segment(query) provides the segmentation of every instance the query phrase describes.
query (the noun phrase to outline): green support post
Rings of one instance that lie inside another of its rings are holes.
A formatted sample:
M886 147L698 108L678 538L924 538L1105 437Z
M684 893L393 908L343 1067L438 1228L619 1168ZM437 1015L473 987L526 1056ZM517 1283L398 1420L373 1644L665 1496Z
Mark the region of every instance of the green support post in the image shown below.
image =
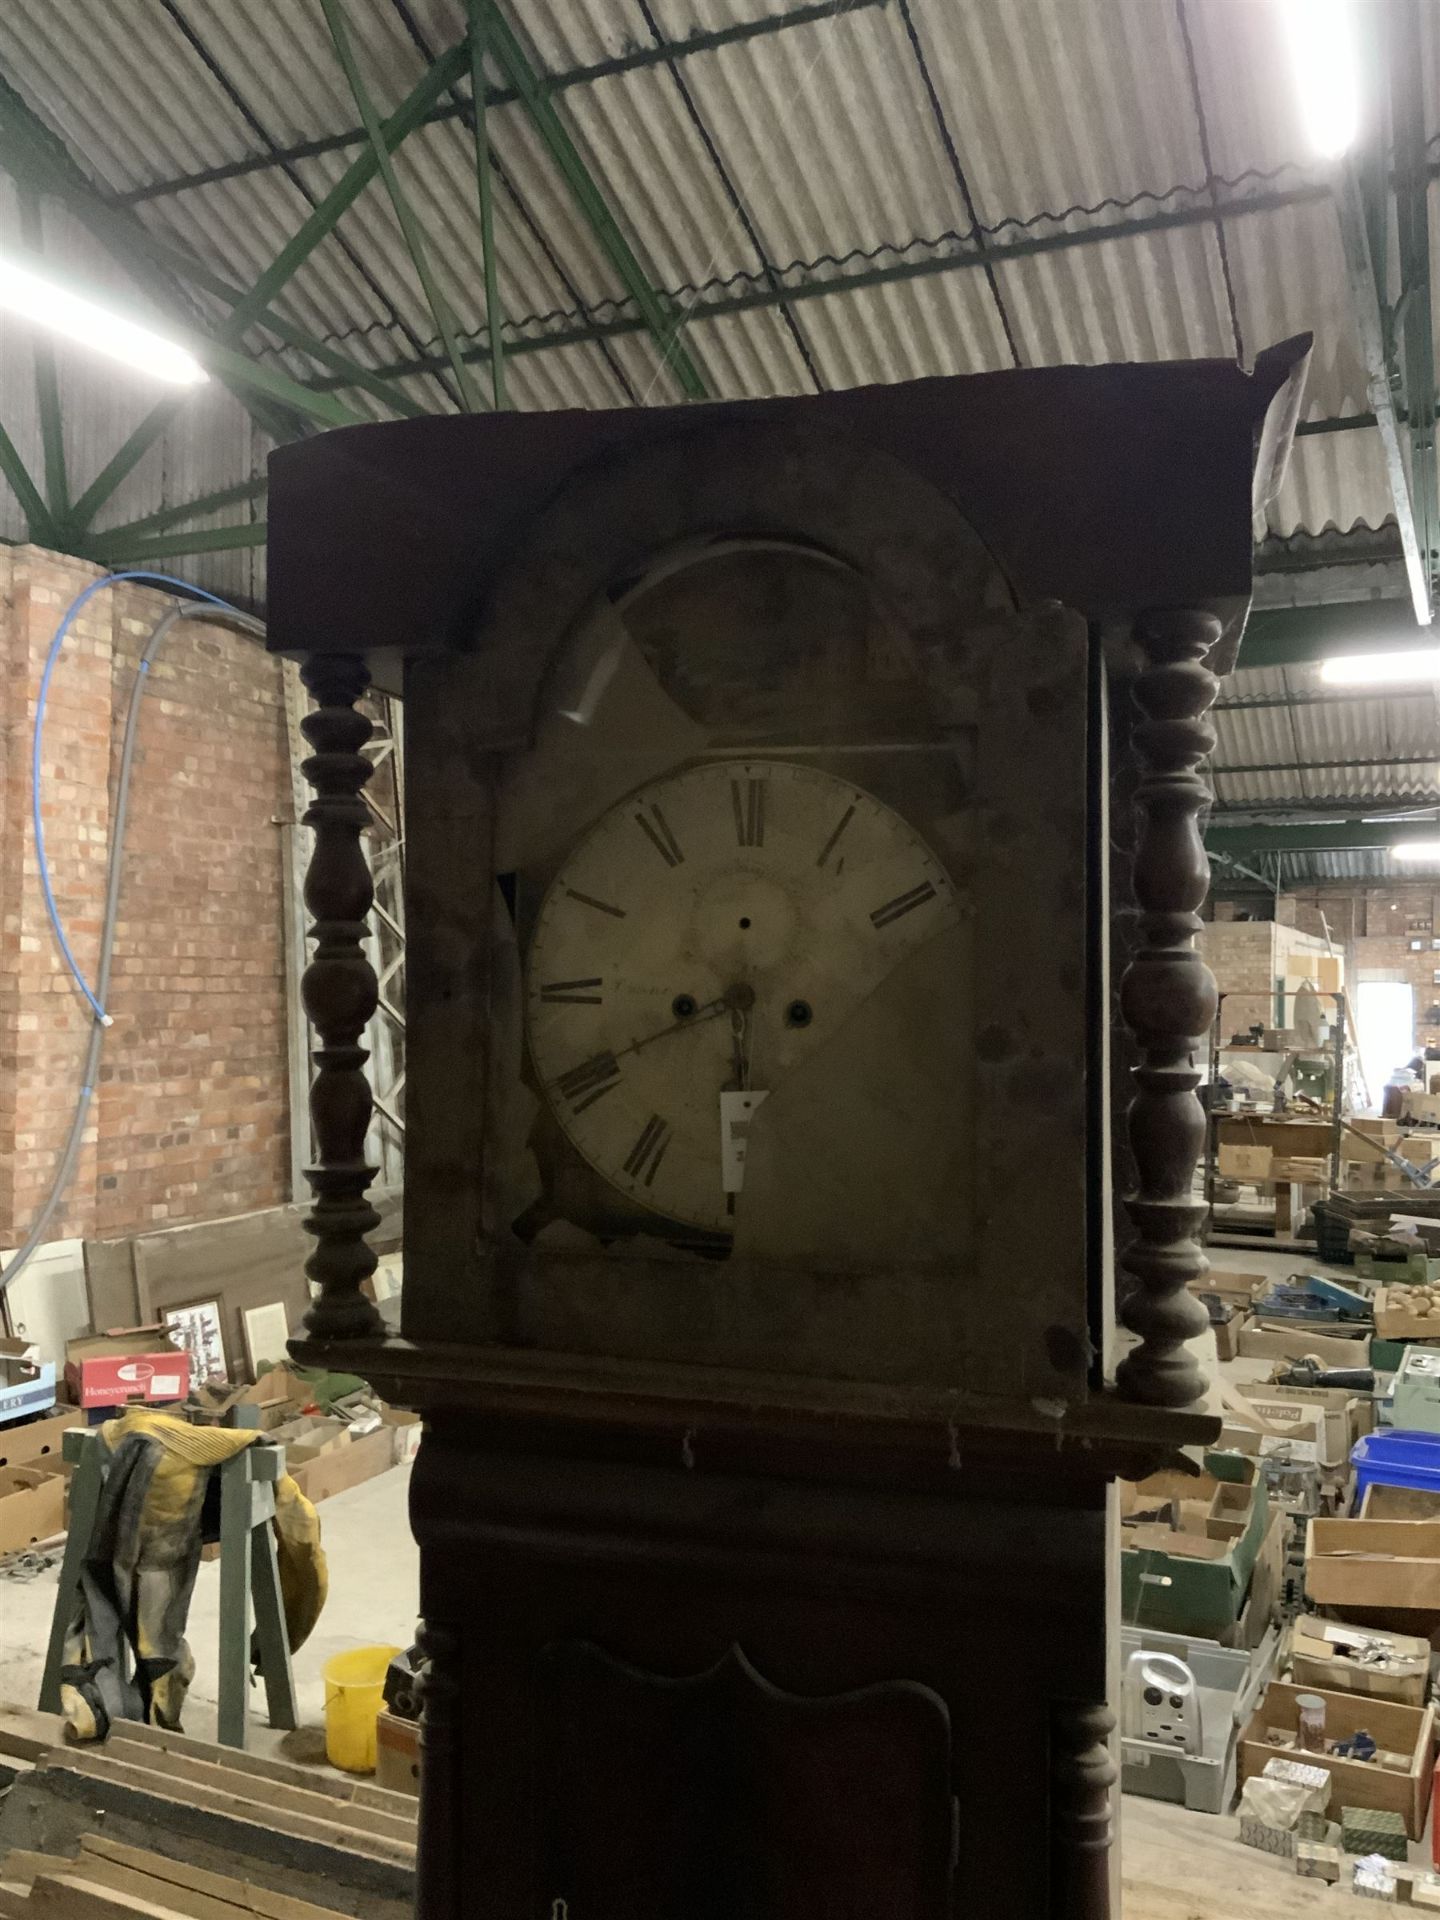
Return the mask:
M459 353L453 313L432 272L422 227L403 190L383 136L381 123L355 57L346 24L342 0L320 0L335 51L367 133L369 143L437 331L440 335L466 411L476 411L478 394Z
M684 320L652 286L551 101L543 83L494 0L478 0L485 19L486 41L514 86L532 122L569 187L576 204L637 307L666 364L672 368L687 398L709 398L709 388L678 335Z
M26 516L28 536L33 541L43 544L53 544L53 529L46 504L8 432L0 425L0 467L15 493Z
M494 241L491 155L487 129L487 91L483 71L487 43L483 0L467 0L475 154L483 260L489 360L493 406L498 411L507 408L502 312L498 287L498 272Z
M58 374L52 338L40 327L32 332L38 413L42 441L49 515L53 527L64 528L70 508ZM25 246L42 262L45 254L42 213L39 197L32 188L22 187L19 194L20 228Z

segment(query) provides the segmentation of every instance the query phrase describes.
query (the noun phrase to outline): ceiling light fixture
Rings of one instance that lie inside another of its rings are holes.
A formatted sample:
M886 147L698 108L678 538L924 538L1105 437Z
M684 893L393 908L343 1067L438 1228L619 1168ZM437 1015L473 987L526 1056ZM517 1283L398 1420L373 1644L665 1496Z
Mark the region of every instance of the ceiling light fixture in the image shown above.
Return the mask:
M1411 684L1440 677L1440 647L1413 647L1405 650L1329 657L1320 663L1320 677L1325 683L1344 686L1374 686Z
M193 385L207 380L208 374L191 352L148 328L88 298L70 291L44 272L33 269L11 256L0 255L0 308L159 379L179 385Z
M1281 23L1296 87L1301 120L1306 139L1317 156L1331 161L1339 158L1353 145L1359 131L1360 111L1359 79L1360 62L1352 0L1278 0Z
M1440 864L1440 840L1418 840L1392 845L1389 850L1393 857L1399 860Z

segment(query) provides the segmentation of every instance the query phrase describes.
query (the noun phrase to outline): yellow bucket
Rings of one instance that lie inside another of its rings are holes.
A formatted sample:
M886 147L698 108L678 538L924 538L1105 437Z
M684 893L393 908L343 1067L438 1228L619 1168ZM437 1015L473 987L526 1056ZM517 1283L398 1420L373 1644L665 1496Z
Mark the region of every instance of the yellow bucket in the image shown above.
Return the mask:
M333 1655L324 1665L326 1752L330 1763L351 1773L372 1773L377 1764L376 1721L383 1702L383 1685L390 1662L402 1649L386 1645L371 1645Z

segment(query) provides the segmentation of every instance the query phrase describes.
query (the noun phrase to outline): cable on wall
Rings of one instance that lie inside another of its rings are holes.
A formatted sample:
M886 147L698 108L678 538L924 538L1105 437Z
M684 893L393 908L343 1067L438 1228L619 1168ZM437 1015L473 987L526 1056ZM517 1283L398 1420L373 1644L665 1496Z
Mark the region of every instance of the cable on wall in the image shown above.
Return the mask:
M264 623L206 590L169 575L133 569L107 575L89 584L66 608L51 640L41 678L32 736L31 773L31 813L38 868L45 911L67 969L91 1011L92 1022L70 1129L51 1185L25 1239L0 1276L0 1298L9 1289L39 1247L74 1173L98 1076L105 1030L114 1022L106 1008L121 886L130 784L142 702L152 663L175 624L196 617L228 625L259 639L265 635ZM94 595L128 580L161 587L183 597L160 618L143 646L132 683L125 724L108 861L98 961L94 984L87 980L70 946L52 886L43 819L43 751L46 708L53 674L76 618Z

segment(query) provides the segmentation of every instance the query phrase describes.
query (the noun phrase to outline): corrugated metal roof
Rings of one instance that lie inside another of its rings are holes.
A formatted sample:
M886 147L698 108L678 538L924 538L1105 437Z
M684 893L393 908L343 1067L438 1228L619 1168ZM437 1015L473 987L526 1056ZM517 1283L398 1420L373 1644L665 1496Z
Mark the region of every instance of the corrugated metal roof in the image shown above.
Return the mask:
M944 260L982 238L992 249L1280 190L1315 189L1269 8L1223 0L838 1L833 16L562 89L552 102L652 281L694 312L685 343L716 396L785 392L1020 364L1222 355L1312 328L1317 341L1306 414L1314 420L1364 411L1364 384L1332 208L1322 199L861 288L725 316L703 316L717 292L772 289L902 261ZM316 0L14 1L0 12L0 67L99 184L120 193L354 127L356 115ZM527 335L631 312L624 288L520 102L491 108L500 285L513 331ZM387 195L373 182L277 298L275 310L373 368L435 353L434 327ZM140 202L137 216L241 287L251 284L359 150L351 147ZM558 72L777 13L780 0L530 0L506 13L543 71ZM396 157L463 335L479 338L485 321L471 135L458 118L414 133ZM511 400L525 408L669 402L680 389L648 337L634 334L513 357ZM1270 522L1279 531L1380 523L1390 506L1373 429L1304 438ZM348 0L356 54L383 113L465 29L462 0ZM187 402L177 434L194 442L166 479L141 465L111 507L121 521L148 510L183 473L218 487L253 470L256 434L237 410L209 398ZM77 368L90 470L152 396ZM39 454L19 366L6 366L7 411L33 468ZM426 408L451 406L449 374L416 373L403 390ZM97 282L110 272L92 244L65 237L66 258ZM265 349L304 376L304 356ZM1440 81L1432 76L1432 124L1440 130ZM207 567L253 567L229 555Z

